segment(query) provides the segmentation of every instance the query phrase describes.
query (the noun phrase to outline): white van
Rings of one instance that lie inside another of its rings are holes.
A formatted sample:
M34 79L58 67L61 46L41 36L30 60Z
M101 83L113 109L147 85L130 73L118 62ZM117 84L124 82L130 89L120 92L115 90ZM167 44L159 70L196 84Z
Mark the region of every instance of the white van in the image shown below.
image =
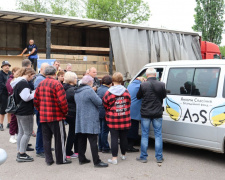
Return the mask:
M152 67L156 69L158 78L160 80L166 84L166 88L168 92L167 96L164 100L163 127L162 132L164 142L169 142L192 147L205 149L221 153L224 153L225 129L225 61L221 60L181 60L183 61L160 62L147 64L132 80L139 76L146 76L145 72L147 68ZM153 128L151 128L150 137L154 137Z

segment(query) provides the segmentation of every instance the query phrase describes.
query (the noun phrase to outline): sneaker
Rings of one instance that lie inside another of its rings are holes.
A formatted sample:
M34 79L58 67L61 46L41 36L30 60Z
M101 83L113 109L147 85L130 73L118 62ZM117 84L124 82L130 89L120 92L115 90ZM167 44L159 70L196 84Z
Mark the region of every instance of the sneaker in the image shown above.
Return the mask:
M147 163L147 158L146 160L144 159L139 158L141 157L137 157L136 160L143 163Z
M157 163L162 163L164 161L163 157L161 160L157 160L156 159Z
M50 162L46 162L47 166L52 166L50 165L54 164L54 161Z
M69 164L73 162L70 160L66 160L62 163L55 163L58 165L65 164Z
M7 126L8 130L10 127L10 123L8 123Z
M18 134L15 134L15 138L17 141Z
M102 153L111 153L111 152L110 148L109 150L102 150Z
M125 155L121 155L121 159L124 160L126 160L126 156Z
M66 156L66 159L71 159L71 156Z
M84 161L80 161L79 164L82 165L87 164L91 162L89 159L85 159Z
M116 165L118 164L117 159L111 160L113 159L108 159L108 163L110 163Z
M9 140L10 143L14 143L13 144L17 142L18 141L14 138L16 137L12 135Z
M132 148L128 148L127 151L129 153L135 152L139 152L139 149L137 149L133 147Z
M44 152L40 153L37 153L36 156L41 158L45 158L45 156Z
M3 124L0 124L0 131L4 131Z
M30 162L34 161L34 159L25 153L23 154L19 154L16 160L18 162Z
M34 151L34 148L29 148L31 147L27 146L26 151Z
M74 153L74 154L69 157L72 158L74 158L72 159L78 158L78 153Z
M99 163L94 165L94 167L99 168L103 168L108 167L108 164L103 162L101 162Z

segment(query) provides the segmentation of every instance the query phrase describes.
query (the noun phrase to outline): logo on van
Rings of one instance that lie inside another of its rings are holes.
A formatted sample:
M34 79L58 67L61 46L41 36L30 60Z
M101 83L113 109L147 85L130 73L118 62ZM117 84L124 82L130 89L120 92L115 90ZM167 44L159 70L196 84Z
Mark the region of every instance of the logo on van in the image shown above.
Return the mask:
M165 103L166 101L166 112L169 114L170 118L176 121L178 121L180 118L182 114L182 111L180 105L167 97Z
M222 105L215 107L210 111L209 117L210 121L213 126L219 126L224 124L225 122L225 104L222 104Z

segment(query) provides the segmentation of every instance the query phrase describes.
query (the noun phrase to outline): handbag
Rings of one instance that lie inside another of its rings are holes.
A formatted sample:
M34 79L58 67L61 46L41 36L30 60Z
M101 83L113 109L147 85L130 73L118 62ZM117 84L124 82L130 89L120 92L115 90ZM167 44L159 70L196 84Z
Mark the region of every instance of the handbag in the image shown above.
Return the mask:
M21 104L22 100L19 104L16 105L14 97L14 93L8 97L7 107L5 111L7 113L15 114Z

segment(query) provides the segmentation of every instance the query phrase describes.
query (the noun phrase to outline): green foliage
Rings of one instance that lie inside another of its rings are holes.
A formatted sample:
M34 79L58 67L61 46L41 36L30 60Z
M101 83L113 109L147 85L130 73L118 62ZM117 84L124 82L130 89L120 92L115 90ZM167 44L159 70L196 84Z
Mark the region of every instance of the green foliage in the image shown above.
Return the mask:
M219 48L221 53L224 58L225 56L225 46L220 46Z
M20 0L18 4L18 9L21 10L35 12L52 14L61 15L77 16L78 7L77 5L78 0L56 0L52 1L48 0Z
M28 11L34 12L45 13L49 13L49 12L46 6L46 1L44 0L22 0L18 2L18 8L19 10Z
M148 4L142 0L21 0L17 2L18 10L22 10L34 12L45 13L60 15L77 16L95 19L110 21L126 23L137 24L148 20L150 16L150 10ZM83 11L85 15L81 16Z
M118 22L136 24L138 24L149 19L150 15L150 10L148 4L146 3L142 0L87 0L86 5L86 17L89 18L102 20Z
M202 32L202 39L205 41L209 41L215 43L219 45L221 42L223 30L224 22L223 18L224 12L224 0L196 0L197 5L195 9L196 13L194 16L195 20L195 25L191 28L194 30L200 32Z

